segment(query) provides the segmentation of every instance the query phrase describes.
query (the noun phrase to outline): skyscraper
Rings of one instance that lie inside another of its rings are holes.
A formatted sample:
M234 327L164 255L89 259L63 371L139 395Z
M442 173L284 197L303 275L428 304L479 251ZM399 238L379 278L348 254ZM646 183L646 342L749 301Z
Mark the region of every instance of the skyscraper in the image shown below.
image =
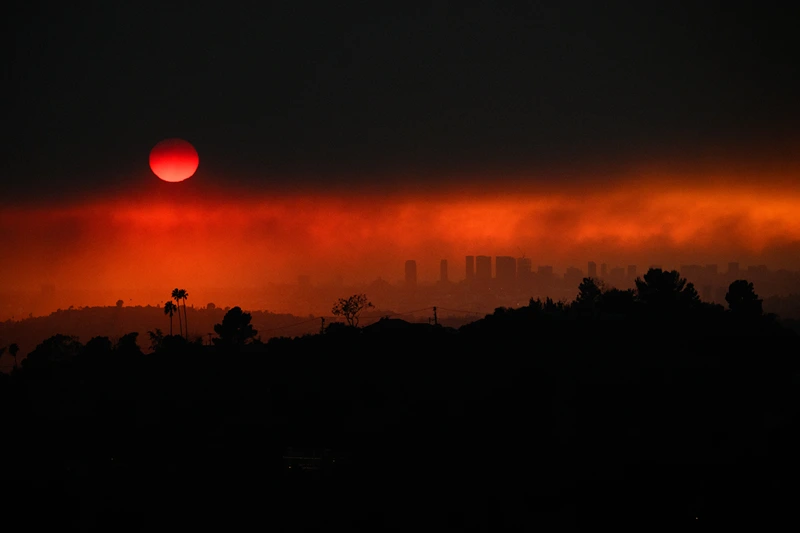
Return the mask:
M443 284L444 283L448 282L448 263L446 259L442 259L440 262L440 280Z
M474 256L468 255L470 256L466 256L466 280L469 281L473 280L475 275L475 260Z
M549 278L553 276L553 267L549 265L539 265L537 271L537 275L543 278Z
M685 265L680 265L680 275L685 278L689 281L697 284L702 275L703 271L703 267L701 265L693 264L687 264Z
M476 270L475 275L476 279L483 282L487 282L492 279L491 256L478 256L475 258L475 262Z
M417 266L415 260L407 260L405 263L405 281L407 285L412 286L416 285L417 281Z
M517 258L517 280L522 283L526 283L531 280L532 267L532 263L530 258L521 257L523 258Z
M570 286L576 287L582 282L583 276L583 271L578 268L570 266L566 270L564 276L564 282Z
M748 280L754 280L756 279L761 280L765 279L768 273L768 266L761 264L763 265L752 265L748 266L747 270Z
M588 269L587 276L593 278L597 278L597 266L595 262L593 261L589 261L588 264Z
M516 258L509 256L497 256L495 261L496 271L496 279L500 287L507 289L513 287L516 281Z

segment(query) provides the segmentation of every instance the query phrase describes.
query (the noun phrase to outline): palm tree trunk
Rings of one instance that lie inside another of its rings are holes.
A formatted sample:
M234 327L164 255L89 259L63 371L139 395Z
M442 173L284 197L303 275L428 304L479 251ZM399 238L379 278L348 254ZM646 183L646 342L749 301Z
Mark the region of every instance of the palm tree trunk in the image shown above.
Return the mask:
M181 316L180 311L180 307L178 307L179 324L180 332L181 336L183 336L183 329ZM178 304L180 304L180 303L178 300Z
M173 315L174 314L170 313L170 336L173 336Z

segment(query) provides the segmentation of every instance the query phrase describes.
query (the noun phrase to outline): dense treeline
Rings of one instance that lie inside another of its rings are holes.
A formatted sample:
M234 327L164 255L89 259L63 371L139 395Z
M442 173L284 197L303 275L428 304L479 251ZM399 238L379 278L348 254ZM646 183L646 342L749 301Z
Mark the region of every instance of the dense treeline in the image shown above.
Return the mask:
M763 312L749 284L732 287L729 310L701 303L691 287L669 273L648 273L638 291L606 291L587 279L571 305L537 301L522 309L504 309L459 329L387 319L363 328L333 325L323 334L258 342L249 315L234 307L218 325L215 346L189 343L179 336L153 337L155 352L142 353L134 332L114 342L99 336L84 344L63 334L43 341L11 375L0 375L0 402L5 406L4 477L12 518L23 524L56 526L61 530L136 531L215 526L237 530L254 524L281 529L334 528L410 530L422 523L444 530L560 528L600 524L676 524L763 523L790 515L797 465L800 369L796 362L799 340ZM337 455L339 466L314 473L287 472L281 457L287 447L329 448Z

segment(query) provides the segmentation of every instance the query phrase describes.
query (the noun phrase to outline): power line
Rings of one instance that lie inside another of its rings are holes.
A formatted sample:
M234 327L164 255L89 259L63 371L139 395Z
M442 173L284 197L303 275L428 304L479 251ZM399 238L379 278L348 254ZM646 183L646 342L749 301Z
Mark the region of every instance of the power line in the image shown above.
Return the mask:
M259 331L266 332L289 328L302 325L308 323L318 321L323 318L327 320L329 319L335 321L343 319L339 316L326 315L322 315L314 318L295 323L264 329ZM380 319L391 316L404 316L428 310L432 310L433 306L404 312L393 312L369 316L360 316L358 320L367 320Z
M437 308L443 310L447 311L465 313L471 314L484 315L488 313L476 311L472 311L457 309L453 309L441 307Z
M288 328L295 326L297 326L308 323L317 321L321 318L330 318L328 317L316 317L312 319L308 319L304 321L286 325L269 328L260 331L271 331Z

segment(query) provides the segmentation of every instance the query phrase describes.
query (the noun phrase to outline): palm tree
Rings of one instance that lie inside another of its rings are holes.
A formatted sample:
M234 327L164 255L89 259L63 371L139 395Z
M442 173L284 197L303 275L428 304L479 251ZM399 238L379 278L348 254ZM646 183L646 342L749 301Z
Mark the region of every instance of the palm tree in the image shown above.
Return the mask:
M18 368L17 367L17 362L16 357L19 350L19 346L15 343L13 343L8 347L10 355L14 358L14 369Z
M189 296L188 292L184 289L180 289L179 292L180 297L183 301L184 318L184 322L187 341L189 336L188 333L188 318L186 312L186 300Z
M164 314L169 315L170 319L170 336L174 335L173 334L173 315L175 311L178 311L178 309L172 301L167 301L164 306ZM179 317L180 319L180 314Z
M179 311L180 302L181 298L181 294L180 289L176 288L171 292L172 299L174 299L178 305L177 309L179 318L179 324L181 335L183 335L183 331L181 315Z

